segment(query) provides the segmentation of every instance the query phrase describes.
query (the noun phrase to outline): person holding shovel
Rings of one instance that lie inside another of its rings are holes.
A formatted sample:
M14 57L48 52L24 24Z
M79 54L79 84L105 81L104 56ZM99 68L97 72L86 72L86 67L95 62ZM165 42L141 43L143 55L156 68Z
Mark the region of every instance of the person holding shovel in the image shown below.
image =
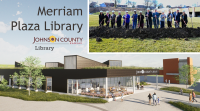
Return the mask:
M107 27L109 27L109 25L111 17L109 13L109 11L107 11L105 17L103 18L107 19L105 21Z
M182 28L186 28L188 22L187 18L187 14L185 14L185 10L183 10L183 12L181 16Z
M179 8L178 7L176 13L175 11L173 15L175 24L175 28L179 28L180 18Z
M100 11L99 18L99 26L103 26L104 24L104 16L103 11Z
M169 10L169 12L167 16L167 20L168 28L171 28L172 27L172 23L173 13L172 15L171 10Z
M116 16L114 12L115 12L113 9L111 19L111 27L114 28L115 28L115 20Z
M142 11L140 11L140 14L138 16L138 26L139 28L143 28L144 24L144 15L142 15Z
M120 14L118 15L116 20L117 26L117 27L121 27L121 20L122 18L120 10L118 13Z
M165 26L165 22L166 14L165 16L164 12L163 10L161 16L160 14L161 22L161 28L164 28Z
M155 29L159 27L159 13L158 13L156 8L154 14L153 12L153 17L154 27Z
M136 14L136 10L134 10L134 14L132 16L133 26L132 24L132 29L136 29L137 23L137 19L138 15Z
M125 25L126 29L129 29L130 18L130 14L129 16L128 11L126 11L126 15L123 17L125 20Z
M152 12L150 12L150 8L147 8L147 12L145 14L146 19L147 23L147 28L152 28Z

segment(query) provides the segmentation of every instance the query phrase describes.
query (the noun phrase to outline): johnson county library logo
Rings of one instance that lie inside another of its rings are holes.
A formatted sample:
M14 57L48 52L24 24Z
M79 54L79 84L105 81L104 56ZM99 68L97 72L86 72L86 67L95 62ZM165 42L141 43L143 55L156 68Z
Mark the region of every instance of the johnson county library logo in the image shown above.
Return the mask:
M157 74L159 72L156 70L136 70L136 74Z
M47 38L35 37L34 36L34 40L33 44L38 43L58 43L73 44L82 44L82 42L83 38L77 37L76 37L72 38L74 37L70 38L66 37L56 38L55 36L51 36Z

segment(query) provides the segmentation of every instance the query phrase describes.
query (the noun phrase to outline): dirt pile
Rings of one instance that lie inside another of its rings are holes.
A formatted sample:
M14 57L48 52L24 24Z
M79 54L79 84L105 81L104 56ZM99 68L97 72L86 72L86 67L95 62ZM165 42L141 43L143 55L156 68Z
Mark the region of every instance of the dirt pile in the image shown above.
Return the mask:
M130 38L134 37L135 38L139 38L143 39L148 38L156 39L163 38L185 38L196 37L200 37L200 28L195 29L193 28L170 28L148 29L146 28L142 29L138 29L138 28L134 30L135 29L130 29L126 30L124 27L116 28L109 28L104 26L102 27L90 27L89 36L91 38L97 37L110 38Z

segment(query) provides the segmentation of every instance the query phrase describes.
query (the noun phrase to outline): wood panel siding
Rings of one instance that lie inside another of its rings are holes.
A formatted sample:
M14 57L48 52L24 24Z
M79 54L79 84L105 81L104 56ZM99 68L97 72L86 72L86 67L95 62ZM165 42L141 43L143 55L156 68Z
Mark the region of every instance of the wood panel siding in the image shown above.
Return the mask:
M77 69L77 56L65 56L64 59L64 69Z
M93 60L83 57L79 56L77 56L77 69L80 69L88 67L107 67L107 65Z

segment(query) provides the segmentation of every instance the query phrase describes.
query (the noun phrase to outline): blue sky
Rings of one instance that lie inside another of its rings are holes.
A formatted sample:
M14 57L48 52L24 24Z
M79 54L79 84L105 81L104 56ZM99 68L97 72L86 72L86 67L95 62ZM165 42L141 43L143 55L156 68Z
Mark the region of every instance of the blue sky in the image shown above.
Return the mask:
M33 0L35 1L29 0L0 0L0 15L1 13L0 22L0 64L14 64L14 61L19 61L23 60L26 56L36 56L40 58L44 66L44 62L59 62L63 63L64 55L79 55L101 62L108 60L123 60L123 66L147 66L162 67L162 60L168 58L176 58L185 59L188 57L192 57L194 61L194 65L200 66L200 58L198 54L138 54L88 54L87 47L88 46L87 42L87 23L88 25L87 18L88 14L87 9L88 8L86 0L71 0L73 1L65 0ZM66 37L83 37L83 44L79 45L51 44L42 44L41 46L53 46L55 47L54 51L35 51L35 46L39 46L38 44L33 44L33 37L48 37L52 35L59 37L63 35ZM70 17L61 15L62 16L37 16L39 6L41 7L45 6L46 9L63 8L69 8L73 9L76 8L80 8L84 11L82 16L74 16ZM54 33L51 31L44 31L44 21L46 21L49 23L52 21L56 21L59 23L79 23L79 24L83 23L83 27L81 33L77 33L77 30L73 31L67 31L65 30ZM21 31L17 30L11 31L10 21L16 21L18 20L25 23L36 23L40 24L40 31Z
M160 3L163 3L164 6L169 5L173 6L177 6L181 4L184 5L189 6L187 5L192 6L193 4L197 4L195 3L199 2L198 4L200 5L200 1L198 0L157 0L159 4ZM144 4L144 0L129 0L132 1L136 2L136 5L143 5ZM108 2L112 2L115 0L90 0L90 2L93 1L98 1L98 3ZM121 4L125 4L127 0L121 0Z

